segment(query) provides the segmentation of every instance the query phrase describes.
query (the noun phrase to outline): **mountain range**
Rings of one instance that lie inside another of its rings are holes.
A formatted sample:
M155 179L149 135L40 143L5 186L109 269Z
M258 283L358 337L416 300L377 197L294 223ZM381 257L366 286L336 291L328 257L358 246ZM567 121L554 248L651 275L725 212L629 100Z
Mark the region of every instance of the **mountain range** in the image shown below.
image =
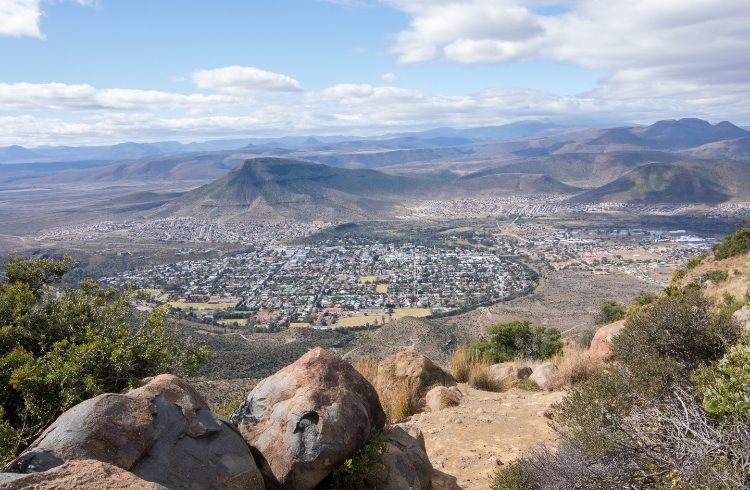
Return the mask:
M242 140L211 144L234 146L238 148L180 153L170 144L126 144L102 149L99 156L162 152L112 164L103 159L46 163L0 165L0 187L12 189L52 186L76 186L91 185L116 189L136 189L145 181L160 196L178 189L195 189L168 201L160 197L138 205L156 215L197 215L244 218L255 217L311 219L366 218L397 214L405 205L422 200L538 194L562 195L579 202L675 203L684 202L714 204L732 200L750 199L750 132L726 121L714 125L698 119L662 120L650 126L600 129L559 127L544 123L523 123L502 127L456 130L445 128L417 133L396 134L389 138L349 139L312 137L261 142ZM45 149L0 148L0 158L22 159ZM71 157L94 148L63 150Z

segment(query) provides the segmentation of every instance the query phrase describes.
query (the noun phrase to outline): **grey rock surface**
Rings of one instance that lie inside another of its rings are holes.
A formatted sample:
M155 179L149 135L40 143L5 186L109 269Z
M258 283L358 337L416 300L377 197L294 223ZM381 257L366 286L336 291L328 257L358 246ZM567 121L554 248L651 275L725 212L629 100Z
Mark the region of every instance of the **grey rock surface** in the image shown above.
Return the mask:
M158 483L168 488L193 489L223 488L232 489L264 489L263 481L249 448L236 428L227 420L212 413L203 398L184 381L172 375L162 375L150 380L143 386L126 394L107 394L85 401L69 410L57 419L30 448L11 464L12 471L30 473L47 470L65 461L96 460L124 469L145 480Z
M360 486L359 490L388 490L392 489L415 490L427 490L431 488L433 468L426 452L425 441L422 432L415 426L411 424L397 424L387 432L388 440L383 458L384 469L377 473L374 478Z
M278 488L288 490L311 490L368 441L373 430L384 426L385 416L374 387L347 362L321 348L315 348L294 363L259 383L232 415L231 419L251 446L268 488Z
M541 388L546 389L548 386L552 376L558 369L555 365L550 362L545 362L535 368L529 378L534 382Z

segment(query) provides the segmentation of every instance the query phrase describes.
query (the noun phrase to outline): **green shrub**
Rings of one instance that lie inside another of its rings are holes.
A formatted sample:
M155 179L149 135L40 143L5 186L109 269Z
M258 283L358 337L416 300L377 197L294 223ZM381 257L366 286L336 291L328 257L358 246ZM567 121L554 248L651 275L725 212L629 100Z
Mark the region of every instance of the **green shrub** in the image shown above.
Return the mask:
M623 306L613 301L609 301L602 304L596 316L595 321L596 325L604 325L612 323L622 319L625 315L625 310Z
M641 291L630 306L625 314L625 318L629 317L642 307L646 305L651 304L658 297L656 293Z
M656 356L673 360L682 368L689 371L718 359L723 355L727 347L739 338L741 330L731 319L714 311L712 302L697 291L686 289L657 299L652 303L643 307L626 321L625 328L612 342L612 351L616 359L631 369L637 368L638 364Z
M671 395L673 387L688 382L692 371L722 357L727 347L739 337L740 330L729 318L714 311L712 303L698 292L682 290L680 294L660 297L640 309L626 321L624 330L612 341L612 350L616 364L610 369L597 372L585 384L574 386L569 393L558 405L555 428L587 453L602 454L617 448L619 434L614 429L636 408L655 404Z
M705 273L703 277L706 279L711 280L713 283L718 284L728 279L728 272L724 270L713 270Z
M723 242L714 246L713 250L716 260L722 260L727 258L741 255L750 251L750 228L742 228L735 233L724 238Z
M707 257L704 255L700 255L702 256L694 257L688 260L685 266L685 270L691 270L695 268L702 263L702 261Z
M718 363L704 369L696 376L699 386L697 391L702 397L703 406L708 413L713 416L738 416L750 422L750 347L747 336L744 341L732 347Z
M6 270L6 280L0 284L0 404L5 425L0 420L0 431L9 426L14 438L11 449L0 454L0 460L7 461L31 442L60 414L77 403L105 392L119 392L130 386L136 386L141 378L164 373L189 376L209 357L207 350L180 339L176 331L170 328L163 308L156 309L148 315L135 315L129 304L132 291L120 295L113 289L102 290L92 281L82 281L77 289L54 287L73 263L68 257L62 261L38 259L24 261L10 257Z
M530 480L530 476L524 465L523 459L513 461L502 468L497 470L493 476L490 490L534 490Z
M673 284L679 281L685 277L687 272L685 269L677 269L673 271L672 280Z
M471 359L480 359L488 364L492 364L511 361L518 357L528 357L541 360L548 359L561 350L563 345L560 339L560 334L557 329L538 326L532 328L530 322L526 320L518 320L507 323L491 325L486 329L492 337L488 342L480 342L469 347L467 355Z
M348 459L338 468L333 471L331 489L338 490L353 489L375 475L384 468L383 459L387 443L387 438L384 432L380 430L375 430L372 434L370 441L357 451L352 458Z

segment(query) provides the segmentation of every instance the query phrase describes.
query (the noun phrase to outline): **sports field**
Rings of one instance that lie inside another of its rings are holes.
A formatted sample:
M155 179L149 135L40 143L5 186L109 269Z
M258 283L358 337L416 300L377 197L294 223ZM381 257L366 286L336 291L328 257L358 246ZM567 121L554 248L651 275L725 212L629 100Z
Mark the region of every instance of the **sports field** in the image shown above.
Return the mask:
M236 322L239 326L244 326L247 324L248 320L247 318L243 318L239 319L228 319L220 320L219 323L223 325L230 325Z
M373 283L377 282L377 276L360 276L358 279L358 283L362 284L369 283Z
M188 303L172 302L167 304L171 307L186 309L195 308L193 309L200 310L225 309L230 309L235 307L237 303L223 303L219 304L197 303Z
M388 289L388 285L386 284L380 284L376 286L376 288L375 292L378 293L387 293Z
M407 316L416 317L425 317L431 315L431 309L427 308L396 308L391 315L392 319L397 319L402 318Z
M357 317L340 318L334 326L335 327L348 327L363 326L368 323L373 325L376 319L380 325L382 319L378 316L355 316ZM386 315L386 322L388 321L388 317Z

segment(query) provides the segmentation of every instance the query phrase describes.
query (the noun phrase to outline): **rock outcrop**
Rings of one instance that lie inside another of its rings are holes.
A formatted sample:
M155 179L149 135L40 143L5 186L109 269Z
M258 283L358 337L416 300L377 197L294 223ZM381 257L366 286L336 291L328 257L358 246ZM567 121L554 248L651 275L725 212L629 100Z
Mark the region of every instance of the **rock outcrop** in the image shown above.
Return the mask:
M171 490L159 484L146 481L129 472L115 466L95 460L81 460L79 461L72 461L43 472L25 474L11 473L0 474L0 487L4 490L75 490L86 489L109 490Z
M291 490L311 490L368 441L373 430L384 426L386 418L374 387L349 364L338 357L320 348L315 348L294 363L259 383L232 415L231 419L251 446L268 488Z
M746 331L750 331L750 306L743 306L742 308L733 313L733 319L739 323L742 328Z
M507 385L511 385L521 380L528 378L532 373L532 369L524 363L518 362L506 362L492 365L487 368L489 376L496 382Z
M612 357L611 348L611 341L625 328L625 321L622 320L603 326L598 330L592 339L588 353L589 362L595 365L600 365L610 361Z
M425 398L429 390L436 386L444 386L449 387L456 386L456 381L451 375L442 369L425 356L414 350L407 350L395 354L385 359L379 364L376 385L382 393L401 383L406 383L414 395L414 410L421 410L425 405Z
M433 468L427 455L423 433L416 426L409 424L397 424L390 429L387 434L388 440L383 458L384 468L367 482L359 486L358 490L428 490L431 486Z
M146 481L158 483L168 488L193 489L225 488L230 489L264 489L263 481L249 448L236 428L227 420L212 413L203 398L183 380L171 375L163 375L145 380L145 385L126 394L106 394L87 400L65 412L42 434L33 445L10 465L13 472L28 473L46 471L65 462L95 460L126 470Z
M553 363L549 362L545 362L535 368L529 377L529 379L538 385L541 389L547 389L552 376L559 369Z
M463 396L460 390L456 387L447 388L443 386L437 386L428 392L425 397L425 404L428 409L433 412L437 412L447 407L454 406L459 404Z

